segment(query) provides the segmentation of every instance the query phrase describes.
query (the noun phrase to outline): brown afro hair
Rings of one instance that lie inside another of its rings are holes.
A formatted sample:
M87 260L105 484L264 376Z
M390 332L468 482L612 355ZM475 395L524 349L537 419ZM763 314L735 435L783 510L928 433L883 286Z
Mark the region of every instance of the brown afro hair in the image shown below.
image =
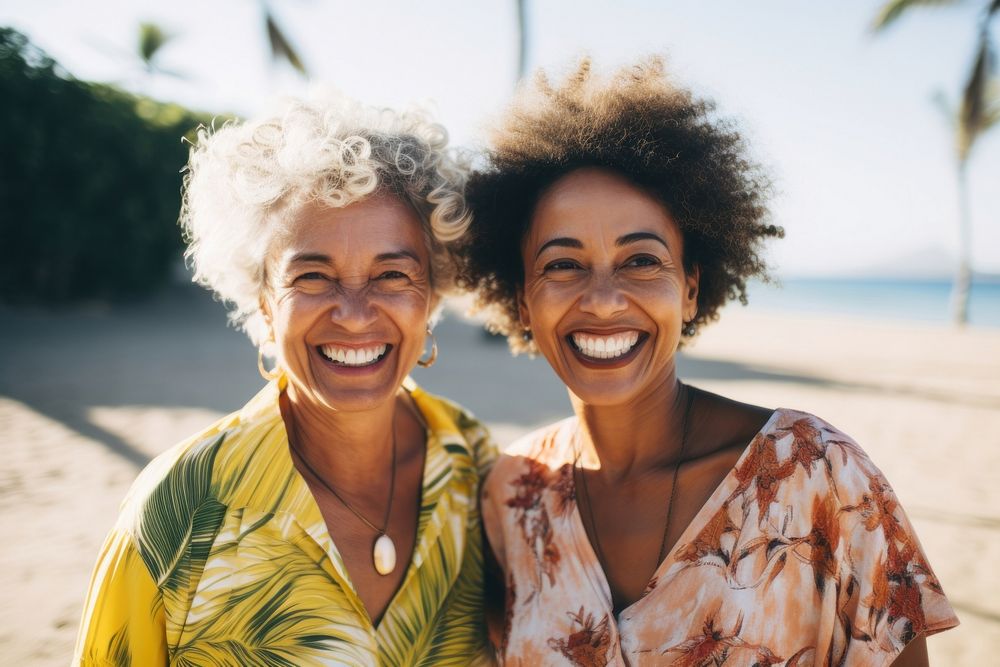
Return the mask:
M507 336L513 352L535 351L534 344L519 322L516 291L525 283L521 249L537 200L556 180L579 168L596 167L612 170L647 191L667 208L683 235L685 271L700 267L698 313L683 335L692 337L702 325L718 318L719 307L732 298L746 304L746 287L749 277L769 278L760 252L764 239L783 236L783 229L770 223L768 202L772 184L757 163L748 157L745 143L733 124L716 116L714 104L670 82L661 59L652 58L604 80L592 72L589 60L582 61L573 75L556 87L540 72L533 90L522 91L492 136L485 164L471 176L466 197L475 217L466 242L459 284L476 294L478 308L486 313L488 329Z

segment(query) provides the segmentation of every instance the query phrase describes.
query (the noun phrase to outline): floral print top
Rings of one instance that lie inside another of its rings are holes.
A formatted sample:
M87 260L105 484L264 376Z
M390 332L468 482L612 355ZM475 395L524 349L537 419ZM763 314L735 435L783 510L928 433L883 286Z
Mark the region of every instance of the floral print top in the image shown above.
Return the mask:
M888 665L912 638L951 628L959 623L925 557L910 524L885 478L853 440L810 414L782 409L772 415L660 564L639 600L615 615L608 584L586 534L576 503L573 470L576 418L568 419L529 435L512 445L496 464L483 489L483 516L489 540L506 579L506 617L500 656L506 665L632 665L719 666Z

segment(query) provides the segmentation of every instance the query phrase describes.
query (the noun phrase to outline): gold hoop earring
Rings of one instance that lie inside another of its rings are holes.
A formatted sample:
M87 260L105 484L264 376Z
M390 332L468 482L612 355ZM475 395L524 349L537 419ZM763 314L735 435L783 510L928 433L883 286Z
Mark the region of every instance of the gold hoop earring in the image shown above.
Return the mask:
M431 338L432 343L429 358L425 360L420 358L416 363L423 368L430 368L435 362L438 355L438 349L436 339L429 325L426 332Z
M270 382L278 378L281 374L280 369L277 365L273 368L269 370L265 367L262 347L258 348L257 366L259 373L265 381Z

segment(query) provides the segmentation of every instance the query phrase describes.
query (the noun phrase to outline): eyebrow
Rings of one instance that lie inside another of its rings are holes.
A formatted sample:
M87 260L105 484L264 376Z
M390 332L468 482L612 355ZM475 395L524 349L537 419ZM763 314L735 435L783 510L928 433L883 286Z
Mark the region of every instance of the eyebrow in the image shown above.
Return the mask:
M329 264L331 263L331 259L328 255L320 253L314 253L304 252L302 253L297 253L288 260L287 264L290 265L301 263L324 263Z
M666 240L654 233L650 232L634 232L618 238L615 243L618 248L644 240L650 240L657 241L669 250L670 248Z
M621 247L639 242L643 240L652 240L658 242L669 250L670 248L666 240L654 233L650 232L633 232L620 237L616 240L615 245ZM558 237L548 241L541 246L536 253L536 259L545 250L550 247L565 247L579 249L583 248L582 242L577 239L570 237Z
M332 264L332 258L328 255L321 253L304 252L296 254L289 259L288 264L292 265L300 263L317 263ZM403 249L391 252L381 253L375 257L375 261L386 261L408 259L420 264L420 259L415 252Z
M408 259L420 264L421 261L417 254L409 250L398 250L393 252L383 253L376 256L376 261L386 261Z
M548 241L541 246L536 253L536 259L545 250L550 247L565 247L578 249L582 249L583 245L580 240L570 237L557 237Z

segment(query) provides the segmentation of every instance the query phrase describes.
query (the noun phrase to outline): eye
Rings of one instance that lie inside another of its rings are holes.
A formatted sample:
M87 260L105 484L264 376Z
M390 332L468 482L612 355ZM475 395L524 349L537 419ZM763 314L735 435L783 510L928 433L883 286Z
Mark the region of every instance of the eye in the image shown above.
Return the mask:
M388 281L409 280L409 276L401 271L395 270L389 270L379 274L376 278L376 280L383 281Z
M650 255L638 255L630 258L624 263L623 268L644 269L656 268L662 265L661 260L654 256Z
M581 268L579 264L571 260L561 259L549 263L545 265L544 270L546 273L551 272L573 271Z
M319 272L308 272L300 275L295 278L293 282L308 281L324 281L328 280L327 276Z

